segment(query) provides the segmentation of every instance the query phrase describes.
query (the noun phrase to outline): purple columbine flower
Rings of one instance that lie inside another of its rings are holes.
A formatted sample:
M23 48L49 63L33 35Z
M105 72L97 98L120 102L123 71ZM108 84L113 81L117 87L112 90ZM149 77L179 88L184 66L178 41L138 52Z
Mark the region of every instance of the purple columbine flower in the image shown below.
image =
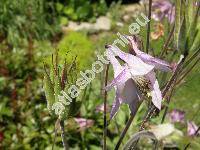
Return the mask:
M175 109L169 113L169 115L171 122L175 123L173 122L179 122L183 123L185 118L185 112L177 109Z
M192 121L188 121L187 124L187 134L190 136L194 136L196 132L198 129L197 125ZM198 134L199 134L199 133L198 132Z
M168 0L155 0L154 2L153 0L152 7L153 12L152 14L152 18L157 21L161 21L163 18L167 18L170 23L173 23L175 19L175 6Z
M131 111L132 115L135 115L142 101L142 99L148 97L148 92L151 95L153 104L159 109L161 109L161 105L162 97L158 82L155 74L154 69L157 69L167 71L171 71L171 66L166 62L162 60L153 57L149 55L142 52L134 46L134 50L136 50L136 56L131 54L126 53L122 51L118 48L111 45L107 45L107 57L110 61L113 67L114 73L114 78L112 82L106 87L106 91L114 87L116 92L115 100L112 106L111 113L111 119L115 115L119 108L122 103L128 104ZM116 57L117 56L124 61L123 65L120 64ZM127 36L127 37L131 41L131 45L133 41L134 42L132 38Z

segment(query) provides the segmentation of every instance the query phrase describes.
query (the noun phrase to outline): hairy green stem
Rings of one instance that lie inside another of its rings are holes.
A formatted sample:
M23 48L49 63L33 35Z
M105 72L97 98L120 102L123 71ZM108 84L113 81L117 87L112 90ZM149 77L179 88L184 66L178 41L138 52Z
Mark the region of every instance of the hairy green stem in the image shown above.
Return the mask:
M68 150L69 149L66 137L65 136L64 122L62 119L60 122L61 132L61 136L63 144L64 150Z
M107 92L105 89L104 94L104 125L103 140L103 150L106 150L107 149L106 144L107 130L107 120L106 116L107 112L106 110L107 100ZM109 63L107 66L106 64L105 75L105 80L104 87L108 86L107 85L108 79Z

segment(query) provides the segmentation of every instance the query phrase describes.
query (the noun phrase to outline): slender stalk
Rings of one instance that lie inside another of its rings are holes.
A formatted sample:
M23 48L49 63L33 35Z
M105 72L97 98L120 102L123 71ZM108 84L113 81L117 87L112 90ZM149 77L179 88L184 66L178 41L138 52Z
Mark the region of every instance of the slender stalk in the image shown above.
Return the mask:
M107 130L107 120L106 116L107 112L106 112L107 98L107 92L105 89L104 94L104 126L103 141L103 150L106 150L107 149L106 144ZM104 87L108 86L107 85L108 79L109 63L107 66L106 64L105 75L105 80Z
M169 106L170 101L174 91L174 89L172 89L172 90L167 98L167 106L165 108L163 116L161 121L161 125L164 121L166 116Z
M132 146L133 149L135 149L140 139L139 137ZM139 132L143 130L144 130L144 125L143 123L140 127ZM153 102L150 102L148 108L151 109L153 104L151 103ZM147 111L146 113L147 117L149 114L147 114L151 112L152 111ZM145 122L146 122L146 121L142 121ZM145 118L143 119L145 120Z
M60 122L60 121L61 120L57 119L55 124L54 127L54 137L53 141L52 150L54 150L54 148L56 140L58 128L58 126Z
M200 126L199 126L194 135L195 137L197 135L200 130ZM191 145L190 141L185 147L184 150L188 150L186 149Z
M143 120L140 126L139 132L140 130L141 132L144 128L145 123L148 122L148 121L151 117L153 113L154 115L155 110L156 112L156 108L153 104L152 107L150 107Z
M114 150L118 150L120 145L121 145L122 141L124 137L127 132L127 131L129 128L133 120L135 115L132 115L132 113L128 121L127 122L125 127L121 134L119 139L116 145Z
M198 58L195 62L191 67L192 68L187 69L189 70L187 71L183 74L183 76L175 83L178 84L187 76L198 63L200 60L200 58Z
M164 98L166 94L167 93L171 86L176 80L178 76L180 69L181 71L182 65L184 62L186 57L185 57L181 59L176 68L176 69L171 77L169 81L166 85L165 88L164 87L162 94Z
M173 36L174 31L175 27L175 23L172 28L166 41L164 44L161 54L160 53L160 58L162 58L165 53L166 52L170 42Z
M184 66L185 69L192 61L193 60L200 54L200 49L199 49L189 58L188 59L185 63Z
M151 26L150 28L151 16L151 12L152 4L152 0L149 0L149 5L148 18L150 20L147 25L147 31L146 44L146 52L148 53L150 45L150 32Z
M64 122L62 119L60 122L61 132L61 136L63 144L64 150L68 150L69 149L66 137L65 136Z

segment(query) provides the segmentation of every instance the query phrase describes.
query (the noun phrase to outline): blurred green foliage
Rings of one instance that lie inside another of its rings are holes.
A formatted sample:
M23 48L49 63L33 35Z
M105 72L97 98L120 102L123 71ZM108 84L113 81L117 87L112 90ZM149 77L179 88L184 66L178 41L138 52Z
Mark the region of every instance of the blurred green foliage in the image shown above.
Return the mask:
M94 45L89 39L86 34L79 32L70 32L66 35L64 35L64 36L60 42L59 42L57 47L62 60L65 57L68 62L73 60L76 56L77 68L78 70L82 70L87 68L90 66L91 66L95 50Z
M116 27L115 31L103 32L90 36L81 32L70 32L65 35L54 36L59 33L57 19L59 19L61 24L67 24L68 20L81 21L93 21L97 16L105 14L108 9L104 1L98 1L94 3L88 3L91 1L79 0L62 1L54 3L52 0L0 0L0 97L0 149L10 149L14 150L23 149L44 149L48 150L52 148L54 136L54 125L57 118L51 117L50 116L46 107L46 100L42 86L43 82L43 62L51 63L50 58L56 47L59 51L60 60L62 63L66 57L68 68L77 55L77 64L76 73L71 75L75 77L80 70L86 69L90 69L92 62L97 57L93 54L97 48L102 54L104 51L104 45L112 42L118 38L116 34L118 30L123 34L128 34L128 28L129 24L125 24L123 28ZM97 75L94 81L82 92L81 97L77 98L81 100L81 108L75 108L78 113L76 116L94 120L95 122L93 126L83 131L78 131L78 124L71 118L66 122L65 127L67 134L67 139L72 149L87 149L96 150L101 149L102 139L103 117L102 112L97 112L95 107L103 103L101 92L102 92L103 73ZM194 120L198 125L200 122L199 118L195 110L199 110L198 102L199 100L199 66L197 66L182 88L179 88L172 101L171 109L175 108L185 110L186 114L188 120ZM117 141L122 130L128 118L129 114L127 105L122 105L120 110L115 117L108 128L108 133L107 144L109 149L114 149L114 145ZM175 125L183 131L184 138L180 140L173 140L173 142L182 148L188 141L192 141L192 149L199 149L198 138L188 137L186 131L186 125ZM138 112L124 141L127 141L133 133L137 131L147 107L143 105ZM156 40L151 40L151 47L155 50L155 54L159 53L166 38L169 32L164 22L165 30L164 36ZM112 21L116 22L120 20L121 15L120 10L120 3L117 3L109 9L111 15ZM58 130L58 134L55 141L55 150L62 149L62 142L60 136L60 130ZM195 37L196 42L194 50L199 49L199 24L196 28L198 31ZM146 38L146 30L144 26L141 30L140 34L145 44ZM114 91L108 94L108 101L110 107L114 97ZM157 124L163 115L151 120L150 124ZM173 42L170 45L171 51L166 51L171 55L174 49ZM148 141L145 141L142 145L142 150ZM110 76L109 81L111 80L112 72L110 69ZM152 27L156 23L152 21ZM131 23L136 21L131 19Z
M95 18L101 15L105 15L107 11L107 6L105 2L105 0L98 0L94 2L93 2L90 0L69 0L66 2L57 2L56 5L56 10L59 15L59 19L61 24L65 24L64 25L68 23L68 18L69 20L80 21L95 21Z
M52 36L55 32L59 30L58 26L56 24L56 19L54 11L53 3L51 1L45 0L27 0L29 1L23 0L0 0L0 33L0 38L6 38L8 43L13 46L15 47L19 45L22 41L22 39L28 39L26 40L30 41L33 39L46 39Z

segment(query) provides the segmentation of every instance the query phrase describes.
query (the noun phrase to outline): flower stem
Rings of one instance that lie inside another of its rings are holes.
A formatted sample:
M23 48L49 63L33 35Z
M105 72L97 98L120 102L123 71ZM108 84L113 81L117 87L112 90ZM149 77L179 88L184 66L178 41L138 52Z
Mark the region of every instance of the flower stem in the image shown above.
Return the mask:
M169 106L168 106L170 102L170 100L172 96L174 90L172 88L172 90L167 98L167 106L165 108L164 113L162 117L161 124L163 123L167 114L167 113Z
M68 150L69 149L66 137L65 136L64 123L64 122L62 119L60 122L61 132L61 136L63 144L64 150Z
M171 40L172 39L175 27L175 23L172 28L166 41L164 44L162 51L160 55L160 57L161 59L166 52Z
M56 140L58 128L58 126L60 122L60 121L61 120L57 119L55 124L54 127L54 137L53 141L52 150L54 150L54 148Z
M191 67L191 68L188 69L176 83L177 84L178 84L187 76L198 63L200 60L200 58L198 58L195 62Z
M150 22L152 21L149 21L147 25L147 31L146 44L146 52L148 53L150 45L150 41L149 43L150 39ZM149 8L148 15L148 19L151 20L151 12L152 4L152 0L149 0Z
M195 52L194 53L192 56L189 57L191 58L187 58L189 59L185 62L184 67L185 69L192 61L193 60L200 54L200 49L199 49Z
M116 146L115 145L115 150L118 150L120 145L121 145L122 141L124 137L127 132L127 131L129 128L133 120L135 115L131 114L131 115L127 123L126 124L126 125L122 133L121 134Z
M107 120L106 116L107 112L106 110L107 100L107 92L105 89L104 94L104 125L103 140L103 150L106 150L107 149L106 144L107 130ZM105 79L104 86L105 88L107 86L108 78L109 65L110 64L106 65L105 75Z

